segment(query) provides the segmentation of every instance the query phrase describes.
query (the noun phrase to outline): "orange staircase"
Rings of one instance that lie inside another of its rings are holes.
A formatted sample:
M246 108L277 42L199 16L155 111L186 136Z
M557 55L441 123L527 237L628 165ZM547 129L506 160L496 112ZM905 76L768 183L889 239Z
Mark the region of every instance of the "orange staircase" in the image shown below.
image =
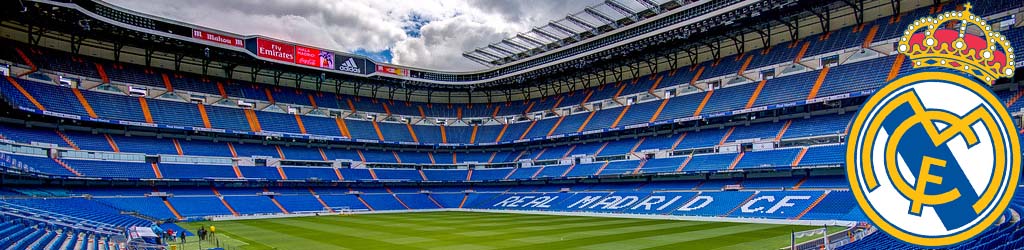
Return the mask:
M613 128L617 127L619 123L624 116L628 111L631 106L624 106L623 109L614 121L609 128Z
M405 209L410 210L412 209L403 202L398 196L392 193L392 197L396 199Z
M46 108L42 106L39 102L12 77L8 76L7 79L10 84L11 84L27 99L39 110L42 111L46 111Z
M314 109L317 109L318 107L318 105L312 93L308 93L310 94L307 94L308 99L311 105ZM319 92L318 93L319 95Z
M333 168L334 172L335 173L337 178L341 181L345 180L344 176L341 174L338 168Z
M506 131L509 126L508 124L503 125L503 126L495 140L495 142L500 142L504 135Z
M521 140L525 138L528 133L529 135L530 130L532 130L532 129L537 122L537 120L533 120L527 128L522 134L519 138Z
M599 155L603 150L609 143L610 142L607 142L603 143L601 147L597 148L599 149L592 155Z
M154 123L154 121L149 108L148 103L146 99L142 97L138 97L138 100L140 104L141 109L145 119L146 123Z
M528 113L532 110L532 106L533 107L535 103L531 102L530 103L527 107L523 113L526 114L524 113Z
M443 125L439 126L441 137L443 143L447 143L447 138L446 129L444 125Z
M174 216L175 216L177 220L184 220L184 216L183 218L180 214L167 199L166 197L162 197L162 200L165 205Z
M509 180L507 179L521 168L513 168L512 171L511 171L502 179L505 180Z
M167 74L162 72L161 77L164 84L164 85L168 92L173 92L174 90L170 80ZM224 87L220 86L218 87L222 88Z
M356 152L359 157L361 161L365 163L366 161L364 156L361 151L357 149ZM371 172L372 174L372 169Z
M793 167L798 166L804 156L808 150L807 146L806 148L805 146L798 154L792 162L791 165Z
M268 196L269 199L285 214L290 214L288 210L283 207L276 199L274 196ZM269 192L269 190L265 188L264 189L265 192Z
M373 207L368 204L362 197L357 195L358 200L366 207L371 211L375 211Z
M738 209L745 204L746 204L756 196L759 192L756 191L747 198L745 200L725 214L718 216L721 217L727 217L737 210Z
M162 173L161 172L157 164L158 163L151 163L152 170L153 170L155 175L157 179L163 179Z
M335 117L335 122L338 128L341 135L345 137L351 138L351 136L344 121L342 117Z
M377 175L376 175L374 170L371 168L366 169L368 170L370 174L373 179L374 180L378 180L378 179Z
M761 93L766 82L766 79L762 79L758 84L758 85L745 106L748 109L752 107L756 101L760 93Z
M737 165L741 160L745 154L746 153L741 151L729 166L729 170L734 170Z
M697 87L695 84L702 74L705 68L704 66L700 66L702 67L695 73L694 77L690 80L689 85L692 86Z
M262 131L260 123L256 114L254 110L248 109L243 109L243 111L245 115L252 132L260 132Z
M274 104L276 103L274 98L272 94L270 89L268 88L264 88L264 91L267 97L269 103Z
M102 83L110 83L109 77L108 76L104 69L104 67L99 63L94 63L96 69L101 79Z
M399 156L396 151L392 151L392 154L395 159L397 163L402 163L402 161L400 157Z
M663 79L664 76L659 76L649 89L648 92L648 93L652 95L657 96L654 91L657 89ZM662 98L664 98L663 96Z
M318 152L322 158L323 161L329 161L325 153L322 148L317 148Z
M385 141L383 134L380 129L379 124L376 122L378 121L371 121L373 127L380 141Z
M212 126L208 115L204 104L197 104L197 107L202 119L204 127L207 128L212 128Z
M712 90L706 92L706 94L697 108L694 113L693 116L699 116L703 109L704 108L714 92L713 88Z
M831 190L827 190L826 192L817 199L806 209L798 215L797 216L792 219L794 220L799 220L803 216L810 211L820 203L826 197L831 193Z
M234 210L232 206L227 202L215 187L211 186L211 189L221 202L234 216L239 216L239 213Z
M809 100L813 99L817 97L817 93L820 89L829 71L829 67L825 66L820 72L818 77L815 82L807 98L805 99Z
M675 172L681 172L690 161L693 158L691 153L691 156L686 159L676 170Z
M119 148L116 143L113 139L109 134L104 134L104 136L112 150L115 152L120 152Z
M886 81L890 81L896 77L899 73L902 67L903 63L905 59L905 55L901 53L897 55L891 68L890 71L887 76Z
M471 127L473 127L470 140L470 144L475 143L478 130L479 126L478 125L474 125Z
M37 67L25 53L19 48L15 48L16 51L24 62L30 67L30 71L18 75L19 77L25 75L33 73L39 70L38 69Z
M564 177L573 170L576 165L575 163L573 164L571 164L560 176L560 177Z
M875 24L869 31L862 45L862 48L866 48L870 47L874 39L879 28L879 25Z
M595 173L594 175L600 175L603 171L609 164L610 163L606 161Z
M278 172L281 179L284 180L288 180L288 178L284 171L282 167L276 167L277 172Z
M224 86L221 82L217 82L216 84L220 95L222 98L228 98L228 96L226 90Z
M553 134L559 126L566 116L561 116L551 128L547 134L545 135L549 136L553 135Z
M276 145L275 144L275 149L279 156L279 158L283 160L287 158L286 157L282 150L281 150L280 146Z
M418 170L418 172L420 176L423 181L428 181L428 179L422 169Z
M294 118L301 133L302 134L307 134L307 131L301 118L298 114L294 114Z
M632 171L632 174L638 174L647 162L647 160L641 160L637 167Z
M787 120L787 121L777 134L775 138L775 141L780 141L788 129L788 128L791 124L793 120Z
M672 150L675 150L678 146L684 139L688 133L689 132L683 132L679 137L672 145Z
M668 98L664 99L663 99L661 103L652 116L649 120L649 122L655 122L660 115L660 114L663 110L667 104L669 100Z
M794 59L795 64L796 63L799 63L802 59L809 47L810 43L810 41L806 41L803 45L798 53Z
M183 155L183 151L181 145L177 139L176 138L172 138L172 141L175 147L176 151L178 155Z
M433 204L434 204L439 208L444 208L440 203L433 198L432 197L432 196L428 194L427 197L429 200L433 202Z
M718 145L723 145L726 141L727 143L728 139L731 135L736 127L730 127L730 128L724 135L721 139Z
M233 158L237 158L238 157L237 152L234 148L232 143L228 142L229 143L226 143L231 154Z
M805 176L797 183L792 187L793 190L797 190L807 181L808 177L806 176Z
M405 124L409 133L411 136L414 142L419 142L418 139L418 138L412 126L413 125L406 123L408 124Z
M240 170L240 168L236 165L238 164L234 164L232 165L233 169L234 173L235 173L237 178L239 179L243 179L245 178Z
M89 117L93 118L97 118L98 117L94 111L94 110L81 92L78 88L71 88L73 93L76 97L89 116Z
M753 58L753 55L749 55L746 59L737 73L737 75L742 75L746 70L751 62Z
M54 161L59 165L61 166L70 172L77 176L82 176L82 174L78 172L78 171L71 167L63 161L59 159L55 158L50 158Z
M335 211L323 201L320 197L312 188L308 187L307 188L308 190L324 208L328 210L329 212L334 213Z
M468 194L464 194L464 196L461 202L460 203L458 208L463 208L464 205L468 198Z
M65 134L59 130L55 129L54 131L61 137L63 141L64 141L75 150L80 150L80 148Z
M597 111L591 111L587 117L577 130L577 132L582 132L594 116L596 112Z
M1024 89L1020 89L1022 90L1017 90L1017 92L1009 99L1005 102L1005 106L1008 107L1012 106L1016 102L1023 96L1024 96Z

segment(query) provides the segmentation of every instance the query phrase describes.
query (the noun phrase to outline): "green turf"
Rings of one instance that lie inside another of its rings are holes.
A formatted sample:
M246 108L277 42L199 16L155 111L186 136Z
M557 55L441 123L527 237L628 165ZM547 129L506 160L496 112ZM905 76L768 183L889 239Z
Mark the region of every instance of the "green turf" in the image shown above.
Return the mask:
M181 224L193 231L201 225L216 225L220 244L228 249L459 249L610 249L614 250L635 249L777 249L788 245L791 230L802 231L815 227L805 226L638 219L520 214L509 214L458 212L425 212L419 213L369 214L345 216L330 216L193 223ZM189 238L190 243L178 249L200 249L194 238ZM203 249L211 246L211 242L203 242ZM840 228L830 228L830 233Z

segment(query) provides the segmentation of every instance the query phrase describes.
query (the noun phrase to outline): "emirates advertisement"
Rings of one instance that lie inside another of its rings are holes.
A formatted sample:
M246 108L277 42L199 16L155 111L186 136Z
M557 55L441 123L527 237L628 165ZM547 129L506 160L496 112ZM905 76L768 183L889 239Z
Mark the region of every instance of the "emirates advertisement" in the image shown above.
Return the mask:
M256 38L256 50L258 56L261 57L281 61L290 62L294 63L296 58L295 51L295 46L290 44L285 43L261 38Z

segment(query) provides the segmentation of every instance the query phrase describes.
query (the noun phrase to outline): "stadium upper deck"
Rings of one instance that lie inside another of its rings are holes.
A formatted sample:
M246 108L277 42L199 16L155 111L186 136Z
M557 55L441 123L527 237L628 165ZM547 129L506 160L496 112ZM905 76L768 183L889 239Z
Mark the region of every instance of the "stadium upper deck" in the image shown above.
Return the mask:
M723 1L665 2L658 8L662 13L635 21L621 20L573 35L570 43L563 41L546 45L547 51L508 64L479 72L444 72L379 63L357 56L255 36L244 36L176 22L121 9L99 1L28 1L24 7L11 1L4 26L27 37L24 41L35 44L52 39L72 43L72 52L96 55L116 61L130 61L183 71L255 82L297 86L301 88L340 92L355 90L352 94L410 101L461 103L499 102L548 96L695 64L705 61L717 61L731 54L740 54L816 34L827 34L842 27L865 24L873 18L891 15L893 10L904 11L929 4L924 1L866 1L851 5L835 1ZM322 65L296 56L296 49L330 56L336 65ZM274 46L283 47L282 51L267 49Z

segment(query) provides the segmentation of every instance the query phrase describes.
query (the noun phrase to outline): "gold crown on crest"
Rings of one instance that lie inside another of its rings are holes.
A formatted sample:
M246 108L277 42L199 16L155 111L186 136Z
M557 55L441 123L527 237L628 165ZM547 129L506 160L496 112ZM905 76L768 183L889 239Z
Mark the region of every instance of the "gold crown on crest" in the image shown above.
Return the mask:
M934 17L927 17L919 19L910 24L898 43L898 51L911 59L915 68L926 67L939 67L953 69L971 74L990 85L997 79L1003 77L1012 77L1014 72L1013 50L1005 36L995 31L980 17L970 12L972 5L968 3L963 6L964 11L953 11L942 13Z

